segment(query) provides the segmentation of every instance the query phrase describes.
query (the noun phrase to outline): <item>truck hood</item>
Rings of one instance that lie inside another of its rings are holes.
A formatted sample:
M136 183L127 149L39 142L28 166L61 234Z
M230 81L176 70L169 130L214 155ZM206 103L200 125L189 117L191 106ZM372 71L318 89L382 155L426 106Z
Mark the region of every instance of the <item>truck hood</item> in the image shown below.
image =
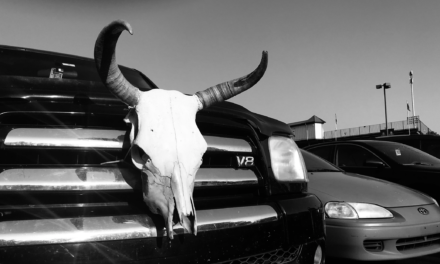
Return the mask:
M288 125L282 122L263 115L254 113L243 107L239 105L229 102L222 102L201 111L202 114L207 113L228 118L240 119L250 123L250 125L260 133L266 136L279 135L290 136L292 133Z
M0 78L0 101L25 103L30 101L37 102L52 102L55 97L58 103L79 103L83 105L102 104L125 105L104 87L99 76L93 59L65 54L25 48L0 45L0 51L5 59L0 65L7 70ZM248 122L259 134L266 136L278 135L291 136L292 132L287 124L271 118L251 112L245 108L230 102L222 102L198 112L202 115L210 116L214 115L221 118L234 119L240 123ZM136 70L119 65L121 71L129 82L143 91L157 89L157 85L150 80L146 75ZM55 81L48 78L50 70L54 67L60 67L65 64L75 67L65 66L62 81ZM8 63L14 59L14 64ZM257 84L253 89L259 89Z

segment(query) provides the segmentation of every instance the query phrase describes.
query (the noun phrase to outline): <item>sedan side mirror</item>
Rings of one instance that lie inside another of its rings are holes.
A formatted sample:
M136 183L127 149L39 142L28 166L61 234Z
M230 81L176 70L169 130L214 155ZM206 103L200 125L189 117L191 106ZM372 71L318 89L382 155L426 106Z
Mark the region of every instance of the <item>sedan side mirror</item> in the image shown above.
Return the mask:
M382 168L385 167L385 163L379 160L366 160L364 164L365 166L370 167Z

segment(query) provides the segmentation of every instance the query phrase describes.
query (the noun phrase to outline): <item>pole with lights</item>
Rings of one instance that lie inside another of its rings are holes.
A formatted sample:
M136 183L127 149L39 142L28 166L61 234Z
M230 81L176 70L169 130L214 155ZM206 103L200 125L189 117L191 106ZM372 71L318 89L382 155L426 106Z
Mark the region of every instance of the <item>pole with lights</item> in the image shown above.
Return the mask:
M413 83L413 72L412 69L409 73L410 79L409 78L410 82L409 80L411 86L411 90L412 104L412 115L413 123L413 127L415 127L415 111L414 100Z
M387 112L386 95L386 89L392 88L390 83L385 83L383 84L376 85L376 89L382 89L383 87L384 95L385 112L385 119L386 131L386 135L388 135L388 127L387 116Z

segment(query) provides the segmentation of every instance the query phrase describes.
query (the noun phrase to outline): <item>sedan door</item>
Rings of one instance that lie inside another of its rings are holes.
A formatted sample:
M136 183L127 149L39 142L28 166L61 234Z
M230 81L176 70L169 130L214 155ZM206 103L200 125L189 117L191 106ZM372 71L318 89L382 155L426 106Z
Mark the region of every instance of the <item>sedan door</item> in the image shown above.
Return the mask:
M341 144L337 146L335 158L335 164L342 169L346 171L370 176L381 179L395 182L399 180L390 173L390 167L381 159L369 150L363 147L351 144Z

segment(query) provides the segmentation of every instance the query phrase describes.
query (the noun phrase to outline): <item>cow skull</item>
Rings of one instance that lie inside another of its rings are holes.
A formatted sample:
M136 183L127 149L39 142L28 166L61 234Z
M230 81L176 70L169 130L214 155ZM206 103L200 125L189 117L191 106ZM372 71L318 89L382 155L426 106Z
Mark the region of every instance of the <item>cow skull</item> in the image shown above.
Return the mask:
M116 43L121 33L125 30L132 34L131 26L126 21L116 20L103 29L96 40L94 53L96 65L101 78L108 89L121 100L132 108L127 117L128 122L133 126L130 132L132 162L141 172L144 202L153 213L162 215L169 238L173 239L173 218L176 207L178 220L187 231L196 235L197 231L196 213L192 196L195 176L202 162L202 157L207 149L207 145L195 122L196 112L214 104L228 99L250 88L260 80L267 67L267 52L264 51L260 64L253 72L243 77L219 84L189 96L177 91L169 91L156 89L144 92L129 83L122 74L116 63L115 54Z

